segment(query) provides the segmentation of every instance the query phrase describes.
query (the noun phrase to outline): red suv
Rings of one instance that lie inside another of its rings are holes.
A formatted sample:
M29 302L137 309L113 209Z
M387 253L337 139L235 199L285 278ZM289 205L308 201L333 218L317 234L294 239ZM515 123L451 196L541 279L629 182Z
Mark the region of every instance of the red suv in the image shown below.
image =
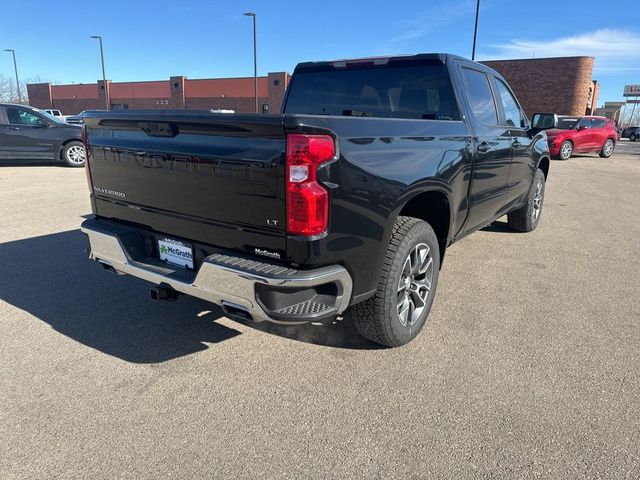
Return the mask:
M557 122L556 128L546 130L550 152L556 159L567 160L575 153L598 152L602 158L609 158L612 154L616 143L619 137L613 122L605 117L587 116L581 118L571 117L563 117L563 121Z

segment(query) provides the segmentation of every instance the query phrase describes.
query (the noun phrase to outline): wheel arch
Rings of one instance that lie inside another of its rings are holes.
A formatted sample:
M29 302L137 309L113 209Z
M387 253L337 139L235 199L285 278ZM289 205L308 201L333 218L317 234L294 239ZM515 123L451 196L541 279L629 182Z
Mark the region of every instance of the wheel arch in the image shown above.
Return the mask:
M541 169L545 176L545 182L548 177L549 170L550 164L550 158L546 156L542 156L539 160L536 169Z
M408 198L404 200L396 210L397 213L394 219L394 224L398 216L408 216L418 218L425 221L430 224L436 234L438 240L440 255L440 265L442 265L442 261L451 236L452 215L450 199L446 192L436 189L415 192Z

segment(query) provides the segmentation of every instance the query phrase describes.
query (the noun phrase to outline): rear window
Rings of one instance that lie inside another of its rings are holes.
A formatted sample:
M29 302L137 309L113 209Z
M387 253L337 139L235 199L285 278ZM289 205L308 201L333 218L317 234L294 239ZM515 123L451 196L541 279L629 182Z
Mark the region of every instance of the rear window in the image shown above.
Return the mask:
M301 72L295 74L290 90L284 113L345 116L445 120L459 120L459 113L446 67L442 63L432 65L410 66L387 66L367 68Z

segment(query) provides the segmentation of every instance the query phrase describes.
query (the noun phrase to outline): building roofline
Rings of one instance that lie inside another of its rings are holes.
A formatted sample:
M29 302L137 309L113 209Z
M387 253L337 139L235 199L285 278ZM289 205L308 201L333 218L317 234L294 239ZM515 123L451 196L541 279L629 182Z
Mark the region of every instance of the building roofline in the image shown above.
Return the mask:
M233 77L223 77L201 78L191 78L184 76L179 76L188 81L226 80L249 79L253 79L253 76ZM60 84L53 84L49 82L45 82L29 85L45 85L49 84L53 87L82 86L96 86L101 80L91 83L82 83ZM133 83L159 83L170 82L170 77L165 80L149 80L127 81L117 81L107 80L107 82L112 84ZM268 79L268 75L260 75L257 79ZM285 73L291 75L287 72L269 72L272 73Z
M519 61L524 61L547 60L552 60L575 59L592 59L596 60L594 56L560 56L556 57L544 57L522 58L509 58L489 60L479 60L479 63L492 62Z
M227 80L250 79L254 79L254 76L242 76L238 77L225 77L203 78L191 78L186 77L184 78L188 81L197 81L220 80ZM260 75L256 78L260 79L263 78L268 80L268 75ZM284 73L282 72L275 72L278 73Z

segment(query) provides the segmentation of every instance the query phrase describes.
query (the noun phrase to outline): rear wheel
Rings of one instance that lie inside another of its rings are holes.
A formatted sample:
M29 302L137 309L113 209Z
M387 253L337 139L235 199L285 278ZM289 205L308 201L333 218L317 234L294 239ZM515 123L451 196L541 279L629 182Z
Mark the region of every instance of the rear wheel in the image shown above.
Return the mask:
M510 228L519 232L529 232L535 230L539 222L543 206L545 187L545 177L543 171L538 169L535 174L531 188L525 205L519 209L508 214L508 223Z
M425 324L435 295L440 264L439 244L434 231L428 223L417 218L401 216L396 220L375 296L354 306L352 312L355 327L362 336L376 343L391 347L404 345L416 337Z
M66 165L72 167L80 167L84 166L85 160L85 151L84 147L82 143L77 141L73 141L66 144L62 152L62 158Z
M560 160L565 160L569 159L572 155L573 151L573 146L572 142L567 140L563 142L560 148L559 154L558 157Z
M604 144L602 149L600 153L600 157L605 158L610 158L614 150L615 144L613 140L612 139L608 139Z

